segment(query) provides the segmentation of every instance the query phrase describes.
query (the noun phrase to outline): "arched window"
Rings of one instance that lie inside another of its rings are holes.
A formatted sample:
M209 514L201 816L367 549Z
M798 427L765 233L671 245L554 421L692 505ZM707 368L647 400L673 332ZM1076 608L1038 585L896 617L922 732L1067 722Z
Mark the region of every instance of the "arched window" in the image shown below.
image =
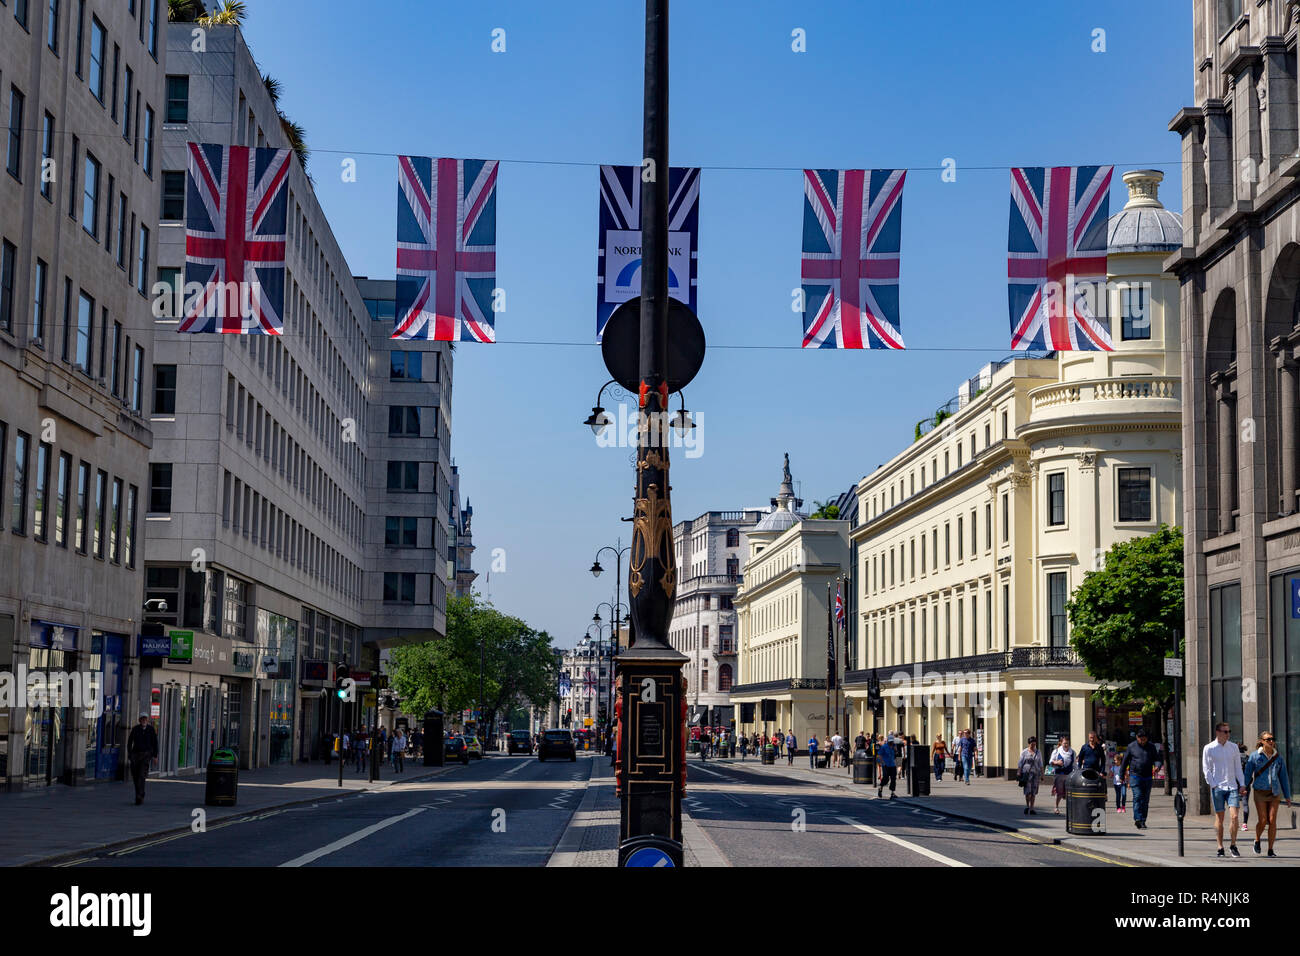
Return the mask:
M732 669L730 664L722 664L719 669L718 674L718 692L727 692L731 690L732 684Z
M726 533L726 547L730 548L739 547L739 531L735 528L729 528Z

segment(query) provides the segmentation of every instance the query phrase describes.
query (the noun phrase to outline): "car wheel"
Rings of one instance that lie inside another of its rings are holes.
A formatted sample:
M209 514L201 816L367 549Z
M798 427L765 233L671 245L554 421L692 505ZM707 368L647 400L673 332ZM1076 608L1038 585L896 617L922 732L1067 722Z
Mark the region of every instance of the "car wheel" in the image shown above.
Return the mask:
M461 761L463 765L468 766L469 760L468 756L463 756Z

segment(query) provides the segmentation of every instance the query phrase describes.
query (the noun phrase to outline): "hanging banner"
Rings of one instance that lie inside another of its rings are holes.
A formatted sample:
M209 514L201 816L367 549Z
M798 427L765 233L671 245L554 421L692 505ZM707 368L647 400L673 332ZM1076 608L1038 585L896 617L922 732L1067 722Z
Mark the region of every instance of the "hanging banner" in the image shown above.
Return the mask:
M805 194L802 244L803 348L904 349L899 311L899 277L901 242L901 199L906 170L805 170L804 177Z
M1012 168L1008 248L1008 266L1011 349L1114 350L1105 314L1109 196L1113 166Z
M291 150L203 144L187 143L185 305L178 332L283 334L288 178Z
M642 167L636 166L602 165L600 169L600 208L598 246L596 342L601 341L605 324L618 306L641 294L641 209ZM700 168L673 167L669 171L668 242L669 248L669 296L687 305L693 313L697 313L698 228Z
M494 318L495 294L495 196L498 162L491 161L399 156L395 328L391 338L448 341L495 342Z

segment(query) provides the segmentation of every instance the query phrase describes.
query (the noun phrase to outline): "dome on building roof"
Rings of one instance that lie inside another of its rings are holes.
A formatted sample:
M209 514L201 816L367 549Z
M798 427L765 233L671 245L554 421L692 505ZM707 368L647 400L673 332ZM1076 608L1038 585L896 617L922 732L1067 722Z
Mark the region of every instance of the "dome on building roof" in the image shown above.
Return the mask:
M1108 254L1176 251L1182 245L1182 225L1180 216L1166 209L1158 199L1158 186L1164 174L1157 170L1134 170L1123 174L1123 179L1129 190L1130 198L1122 210L1108 220Z
M784 532L802 519L783 505L779 505L762 518L754 528L754 532Z

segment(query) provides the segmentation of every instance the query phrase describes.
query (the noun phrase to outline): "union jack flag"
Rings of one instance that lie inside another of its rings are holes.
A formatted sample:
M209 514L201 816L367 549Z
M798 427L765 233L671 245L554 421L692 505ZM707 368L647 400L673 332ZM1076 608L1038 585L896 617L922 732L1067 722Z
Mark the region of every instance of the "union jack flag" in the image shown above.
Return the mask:
M840 586L837 586L835 601L834 613L836 622L839 627L843 628L845 624L845 613L841 590Z
M396 301L394 339L495 342L493 299L495 284L495 215L498 162L492 161L399 156Z
M900 327L898 286L901 242L901 198L906 170L806 170L802 257L804 348L904 348Z
M1104 302L1104 293L1097 298L1098 286L1104 287L1107 271L1107 232L1110 185L1114 166L1012 168L1008 250L1009 305L1012 349L1035 348L1054 350L1113 350L1108 324L1093 313L1089 300Z
M591 669L586 669L583 682L586 696L593 696L597 686L597 679Z
M188 299L178 330L182 332L283 334L288 176L291 150L189 143L188 148L185 285L201 285L203 290Z

